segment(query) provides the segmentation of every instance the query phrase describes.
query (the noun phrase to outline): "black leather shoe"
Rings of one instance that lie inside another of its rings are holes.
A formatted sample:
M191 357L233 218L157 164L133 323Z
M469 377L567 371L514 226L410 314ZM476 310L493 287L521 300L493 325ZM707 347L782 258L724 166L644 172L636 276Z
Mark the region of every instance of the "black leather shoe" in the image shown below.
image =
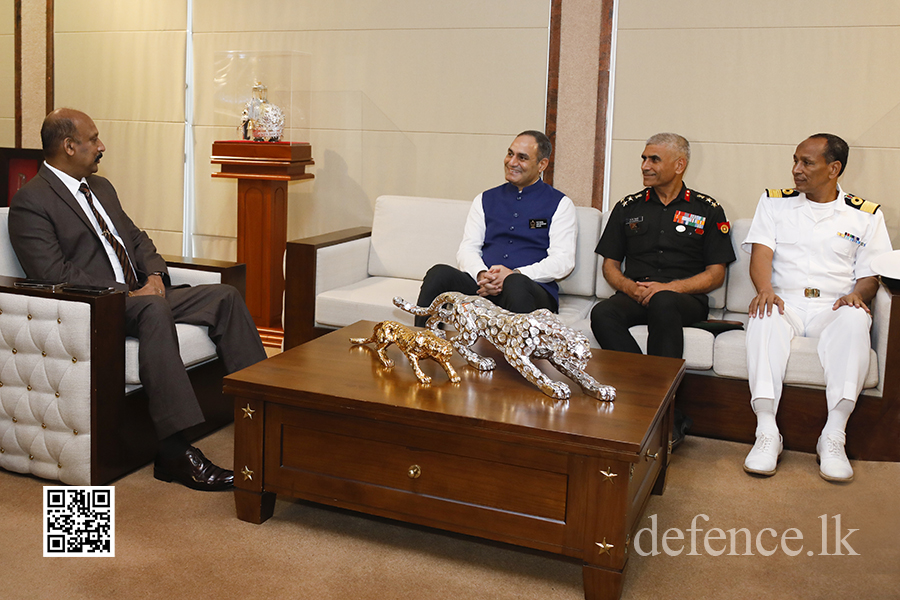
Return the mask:
M199 449L189 446L185 452L173 460L166 460L158 456L154 464L154 477L165 482L176 481L192 489L203 491L214 491L232 488L234 479L233 471L220 468L206 458Z

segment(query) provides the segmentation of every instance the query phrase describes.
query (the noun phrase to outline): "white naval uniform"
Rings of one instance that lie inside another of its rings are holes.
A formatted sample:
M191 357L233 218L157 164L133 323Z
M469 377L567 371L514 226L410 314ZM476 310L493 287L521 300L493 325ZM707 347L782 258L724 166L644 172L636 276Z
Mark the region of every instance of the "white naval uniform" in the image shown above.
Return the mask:
M819 337L818 354L825 373L827 405L830 411L844 398L855 402L862 388L869 366L871 316L862 309L846 305L832 311L835 300L852 292L857 279L876 275L869 266L874 258L892 250L882 211L868 212L858 208L865 201L844 192L838 187L838 197L834 202L814 207L802 192L792 197L769 197L768 191L761 196L750 230L742 245L743 251L751 252L752 244L762 244L774 250L771 282L775 293L785 302L784 316L774 307L771 315L749 319L746 340L751 398L773 398L777 409L793 336ZM806 288L819 289L819 298L807 298L804 292ZM869 210L878 205L864 203Z

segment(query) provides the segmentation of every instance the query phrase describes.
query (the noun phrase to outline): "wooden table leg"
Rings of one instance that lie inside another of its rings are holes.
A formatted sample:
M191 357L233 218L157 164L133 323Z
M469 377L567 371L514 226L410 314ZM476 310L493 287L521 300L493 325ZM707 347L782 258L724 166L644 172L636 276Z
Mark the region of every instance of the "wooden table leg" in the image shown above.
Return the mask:
M261 524L273 515L276 494L269 492L254 492L237 488L234 491L236 511L237 516L240 520L257 524Z
M652 491L653 495L663 495L666 485L667 468L671 459L672 439L672 433L674 421L674 399L670 399L662 427L662 446L660 452L661 467Z
M593 565L583 564L583 576L584 594L585 600L617 600L621 595L623 585L624 575L622 571L611 570Z
M273 515L276 494L264 491L264 442L266 402L234 396L234 426L234 472L235 484L234 495L237 516L240 520L260 524Z

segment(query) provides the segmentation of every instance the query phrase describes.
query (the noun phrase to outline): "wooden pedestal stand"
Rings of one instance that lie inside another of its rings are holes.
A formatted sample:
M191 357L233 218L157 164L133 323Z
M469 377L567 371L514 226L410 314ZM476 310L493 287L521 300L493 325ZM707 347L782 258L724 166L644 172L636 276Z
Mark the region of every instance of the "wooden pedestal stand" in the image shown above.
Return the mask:
M292 180L311 179L315 176L305 172L305 166L315 164L311 157L311 146L307 143L235 141L214 141L212 149L211 163L221 165L221 171L211 176L238 179L238 234L237 261L246 263L246 303L266 346L280 346L283 333L281 322L284 286L283 259L286 244L287 204L287 183Z

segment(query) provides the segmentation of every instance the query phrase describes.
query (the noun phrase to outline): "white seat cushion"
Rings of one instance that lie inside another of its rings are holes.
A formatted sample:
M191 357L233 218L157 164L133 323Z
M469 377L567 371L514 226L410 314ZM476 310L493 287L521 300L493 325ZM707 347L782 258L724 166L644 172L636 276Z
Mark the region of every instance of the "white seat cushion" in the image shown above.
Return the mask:
M391 301L395 296L399 296L410 302L416 303L422 281L415 280L383 277L371 277L357 283L321 293L316 298L316 318L318 326L343 327L360 320L378 321L391 320L412 326L414 319L412 315L394 306Z
M713 367L713 351L715 336L711 333L701 329L686 326L683 330L684 336L684 357L686 369L705 370ZM643 353L647 354L647 347L648 329L646 325L637 325L628 330L637 342Z
M179 341L180 357L187 368L217 357L215 345L208 336L208 328L189 324L176 324L176 329ZM127 337L125 344L125 378L126 386L140 385L138 360L139 344L137 338ZM128 388L128 392L135 388Z
M824 372L817 351L818 338L794 337L791 343L791 351L787 366L784 383L791 385L813 386L825 388ZM723 333L716 337L714 353L714 370L717 375L747 380L749 376L747 365L745 331L737 330ZM870 360L864 388L872 388L878 386L878 364L875 352L870 349Z
M568 295L561 294L559 300L559 316L561 321L566 325L570 327L574 327L582 321L589 319L590 311L595 303L595 299L591 297ZM587 326L589 329L589 322Z

